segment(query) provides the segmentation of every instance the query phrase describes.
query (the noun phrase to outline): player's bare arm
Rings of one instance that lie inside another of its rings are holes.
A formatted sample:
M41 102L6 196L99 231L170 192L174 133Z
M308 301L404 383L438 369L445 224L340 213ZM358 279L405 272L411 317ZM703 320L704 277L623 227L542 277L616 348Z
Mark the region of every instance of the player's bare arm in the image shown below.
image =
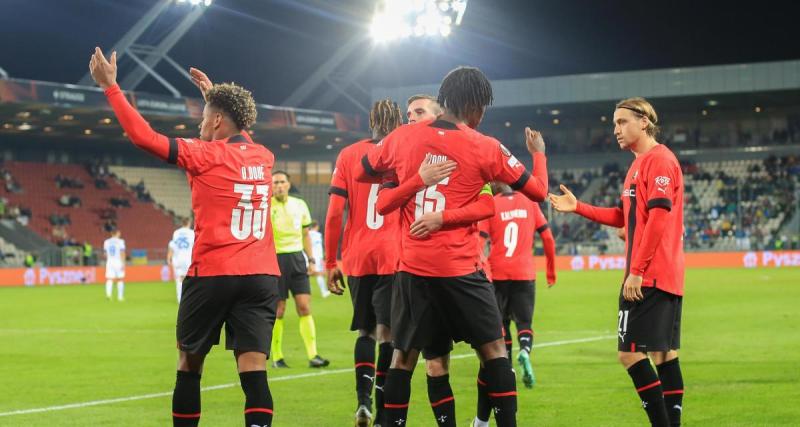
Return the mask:
M309 228L307 227L302 227L303 239L303 248L308 262L307 269L309 275L314 275L314 266L316 261L313 255L312 245L310 237Z

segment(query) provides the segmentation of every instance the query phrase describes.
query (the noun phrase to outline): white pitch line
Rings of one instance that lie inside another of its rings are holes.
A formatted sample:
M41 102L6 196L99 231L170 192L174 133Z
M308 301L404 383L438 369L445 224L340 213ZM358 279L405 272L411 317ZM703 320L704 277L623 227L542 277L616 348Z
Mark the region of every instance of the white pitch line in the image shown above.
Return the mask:
M12 411L0 413L0 417L56 411L132 401L163 397L171 396L173 391L109 399L100 400L53 406ZM316 372L284 376L269 378L269 382L287 381L291 380L353 372L353 368L348 368L344 369L327 370ZM598 341L606 339L616 338L616 335L603 335L594 337L539 343L535 343L533 348L538 348L558 346ZM201 391L209 391L230 388L239 386L239 382L212 386L202 387ZM475 357L474 353L467 353L465 354L453 355L450 359L462 359L471 357ZM423 363L422 359L418 363Z

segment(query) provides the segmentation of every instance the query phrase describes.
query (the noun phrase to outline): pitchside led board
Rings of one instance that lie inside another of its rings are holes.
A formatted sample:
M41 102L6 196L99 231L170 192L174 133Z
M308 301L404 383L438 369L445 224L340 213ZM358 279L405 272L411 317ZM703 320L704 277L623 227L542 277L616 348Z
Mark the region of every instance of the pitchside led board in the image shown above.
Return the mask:
M759 268L763 269L800 267L800 251L764 251L762 252L731 252L685 253L685 263L687 268ZM45 286L99 283L104 276L104 267L41 267L37 268L22 268L0 269L0 286ZM625 257L621 255L591 255L587 256L556 256L556 270L563 271L604 270L623 270L625 266ZM166 266L133 265L126 267L126 282L167 282L172 280L172 270ZM545 265L545 257L535 257L538 265Z

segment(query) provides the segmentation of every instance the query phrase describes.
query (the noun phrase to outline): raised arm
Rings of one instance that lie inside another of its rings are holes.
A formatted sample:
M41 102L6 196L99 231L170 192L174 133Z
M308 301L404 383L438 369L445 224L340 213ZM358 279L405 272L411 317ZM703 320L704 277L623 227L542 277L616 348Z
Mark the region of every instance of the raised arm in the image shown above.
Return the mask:
M178 152L177 143L165 136L154 131L147 122L129 103L116 82L117 73L116 52L111 53L110 61L106 59L99 47L97 47L89 65L91 75L97 84L103 89L108 101L121 125L131 141L138 147L165 161L176 163Z
M491 153L493 156L494 169L493 178L510 185L513 190L520 192L530 199L536 202L542 202L547 197L548 189L547 162L545 154L545 145L541 134L537 131L525 127L526 145L528 150L532 157L533 165L532 173L527 171L523 165L503 146L499 144L498 151Z

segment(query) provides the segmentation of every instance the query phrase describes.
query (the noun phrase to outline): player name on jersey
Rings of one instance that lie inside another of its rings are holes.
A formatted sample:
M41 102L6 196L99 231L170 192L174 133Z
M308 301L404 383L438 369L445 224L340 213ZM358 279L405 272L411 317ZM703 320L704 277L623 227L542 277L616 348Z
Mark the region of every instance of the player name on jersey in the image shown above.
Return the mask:
M528 218L528 211L524 209L516 209L512 210L506 211L500 213L501 220L506 221L519 218L520 219Z
M247 180L264 180L265 176L264 167L263 165L259 165L255 166L241 166L241 175L242 179Z

